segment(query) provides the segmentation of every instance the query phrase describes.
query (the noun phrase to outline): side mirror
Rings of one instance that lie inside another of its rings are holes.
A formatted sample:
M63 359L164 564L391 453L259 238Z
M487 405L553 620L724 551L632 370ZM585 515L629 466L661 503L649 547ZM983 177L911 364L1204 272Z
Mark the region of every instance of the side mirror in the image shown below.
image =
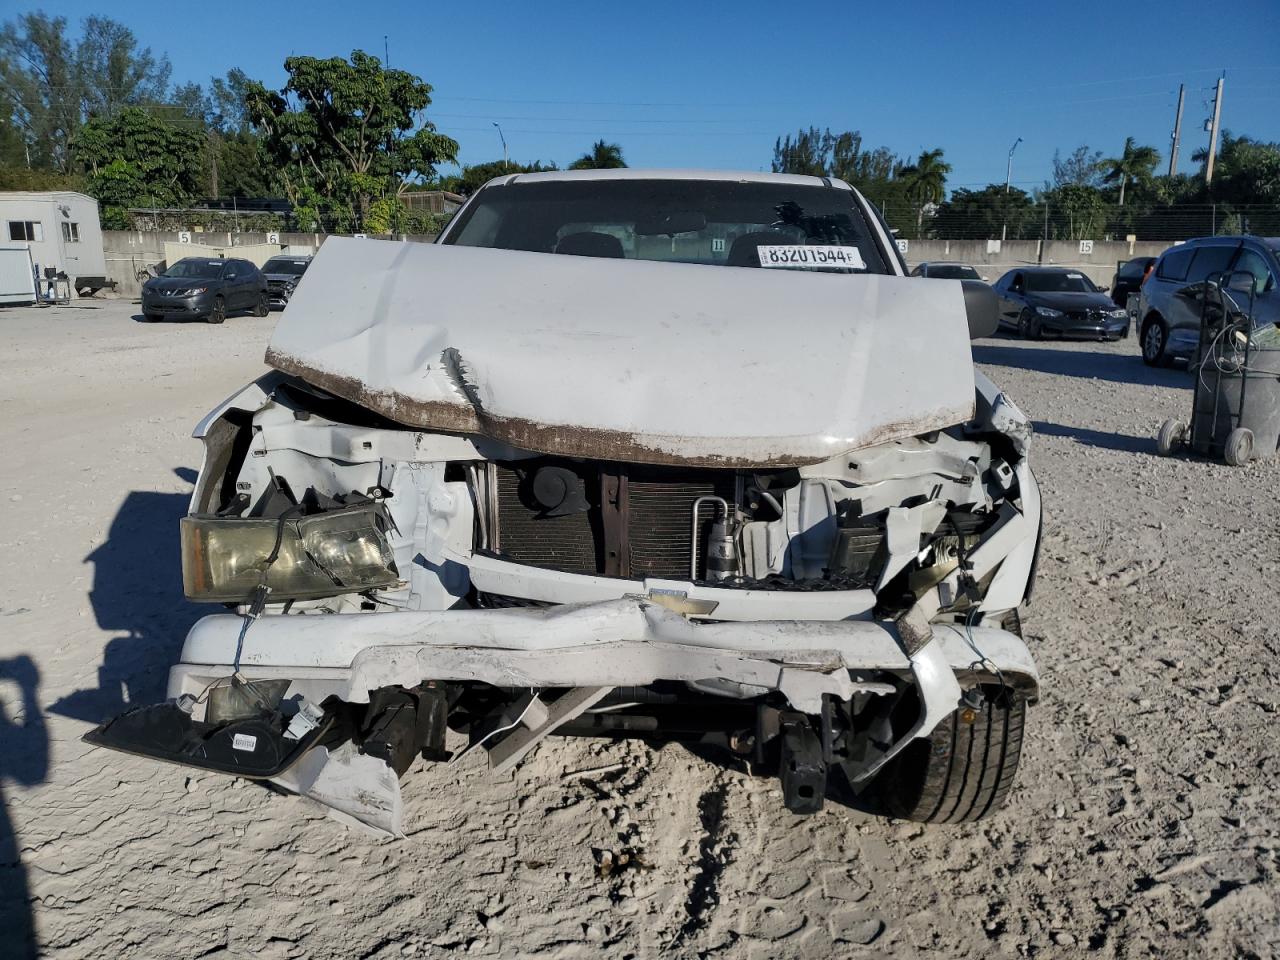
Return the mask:
M1226 283L1226 288L1231 291L1246 294L1252 294L1255 289L1255 278L1253 274L1248 271L1242 270L1232 272L1227 278Z
M993 336L997 330L999 317L998 299L993 289L982 281L961 280L971 340Z
M1105 285L1097 285L1097 291L1101 293L1107 293L1110 289L1110 287Z

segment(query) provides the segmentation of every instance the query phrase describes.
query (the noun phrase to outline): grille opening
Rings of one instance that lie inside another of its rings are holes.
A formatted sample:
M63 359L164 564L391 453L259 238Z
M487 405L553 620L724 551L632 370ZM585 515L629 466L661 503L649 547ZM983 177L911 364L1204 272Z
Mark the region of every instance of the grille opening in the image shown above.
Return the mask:
M498 555L523 564L577 574L645 578L689 579L693 504L699 496L715 495L735 504L739 480L735 471L675 468L537 458L519 462L495 464L496 520L491 545ZM581 482L586 508L555 516L531 497L531 479L538 469L549 466L570 470ZM705 544L716 511L705 509L700 513L698 578L704 577ZM618 479L616 502L610 503L604 492L608 478ZM624 556L607 557L612 545L625 544ZM614 527L610 535L605 525Z

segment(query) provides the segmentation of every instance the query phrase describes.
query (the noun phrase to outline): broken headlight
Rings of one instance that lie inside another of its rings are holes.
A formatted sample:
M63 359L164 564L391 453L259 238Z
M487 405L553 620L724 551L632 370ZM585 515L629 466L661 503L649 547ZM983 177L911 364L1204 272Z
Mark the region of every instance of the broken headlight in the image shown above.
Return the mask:
M385 533L388 523L381 506L365 505L304 516L275 518L227 518L189 515L181 521L184 593L190 600L205 602L249 602L261 582L270 588L273 600L311 599L392 586L401 580Z

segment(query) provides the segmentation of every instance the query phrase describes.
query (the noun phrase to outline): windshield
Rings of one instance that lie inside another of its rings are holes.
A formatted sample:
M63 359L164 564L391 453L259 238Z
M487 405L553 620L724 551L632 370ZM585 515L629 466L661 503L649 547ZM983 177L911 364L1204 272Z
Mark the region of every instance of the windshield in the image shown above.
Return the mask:
M957 264L933 264L928 267L927 277L934 278L960 280L978 280L982 279L974 267Z
M1071 292L1082 292L1091 293L1096 292L1096 288L1083 274L1071 272L1053 272L1035 273L1025 273L1025 288L1027 292L1036 293Z
M163 276L177 278L208 279L216 279L221 276L224 262L220 260L214 261L183 259L172 265L165 272Z
M282 260L272 259L267 262L261 272L268 274L300 276L306 271L309 262L300 260Z
M483 189L463 212L443 242L456 245L601 257L733 266L771 266L839 272L891 273L850 191L822 186L700 180L578 180L516 183Z

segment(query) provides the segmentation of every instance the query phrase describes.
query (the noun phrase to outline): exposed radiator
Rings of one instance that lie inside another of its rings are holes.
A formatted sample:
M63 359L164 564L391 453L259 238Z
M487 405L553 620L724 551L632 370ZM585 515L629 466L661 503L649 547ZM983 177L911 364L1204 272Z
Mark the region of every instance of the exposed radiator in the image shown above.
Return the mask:
M519 563L579 574L688 579L691 553L691 529L694 499L714 494L734 503L736 480L734 471L696 470L541 459L496 467L497 510L495 540L498 553ZM580 479L588 510L551 517L529 497L528 475L546 464L569 468ZM614 470L620 478L621 502L615 510L620 532L625 528L626 556L615 571L606 570L605 515L602 472ZM705 545L707 532L717 510L708 504L700 512L699 544Z

